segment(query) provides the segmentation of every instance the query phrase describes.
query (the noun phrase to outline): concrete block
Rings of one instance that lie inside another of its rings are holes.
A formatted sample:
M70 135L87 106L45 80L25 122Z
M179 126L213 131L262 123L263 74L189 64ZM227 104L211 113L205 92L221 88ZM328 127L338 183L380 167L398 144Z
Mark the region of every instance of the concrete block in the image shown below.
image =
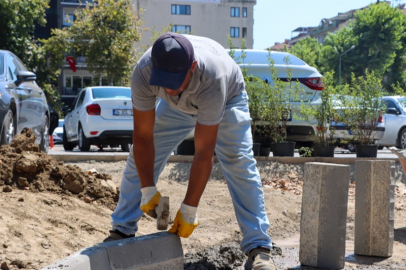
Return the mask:
M112 270L164 270L168 269L175 270L184 270L184 258L183 251L180 239L177 235L166 232L160 232L154 234L131 238L118 241L103 243L82 250L75 253L70 256L42 269L43 270Z
M344 165L321 163L305 163L304 179L302 201L299 260L301 264L316 267L335 269L340 269L344 268L345 262L345 251L346 225L348 198L348 193L350 177L350 165Z
M60 269L69 270L89 270L93 269L104 270L111 270L110 264L108 258L107 249L103 247L88 247L77 252L46 267L41 270L62 270Z
M164 270L168 269L175 270L183 270L184 266L184 258L183 251L180 239L177 235L169 233L165 231L153 234L136 237L118 241L103 243L99 244L98 246L106 248L109 256L110 266L112 270Z
M395 172L395 161L369 160L367 161L356 161L355 166L355 181L356 185L355 206L355 223L354 246L354 253L360 255L384 257L392 257L394 236L394 188L395 182L394 178Z

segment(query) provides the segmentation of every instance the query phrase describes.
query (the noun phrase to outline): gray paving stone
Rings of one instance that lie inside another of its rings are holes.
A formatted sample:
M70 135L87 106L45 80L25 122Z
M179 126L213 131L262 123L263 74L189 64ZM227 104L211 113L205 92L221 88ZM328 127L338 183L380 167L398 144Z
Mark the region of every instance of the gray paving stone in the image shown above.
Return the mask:
M354 246L354 253L358 255L363 255L385 257L391 256L393 251L394 231L394 187L395 163L392 161L356 161L355 166L356 195L355 198L355 223Z
M305 165L302 201L299 259L301 264L316 267L335 269L339 269L344 268L345 258L346 220L347 216L348 194L350 174L350 166L345 165L322 163L306 163Z

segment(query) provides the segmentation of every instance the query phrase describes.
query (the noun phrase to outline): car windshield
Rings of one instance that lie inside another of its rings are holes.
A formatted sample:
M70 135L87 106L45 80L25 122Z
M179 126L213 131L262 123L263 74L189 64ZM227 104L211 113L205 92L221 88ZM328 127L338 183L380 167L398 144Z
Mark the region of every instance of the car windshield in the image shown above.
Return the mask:
M92 88L92 95L94 99L110 99L131 98L131 89L129 88L114 88L110 87L108 88Z
M58 123L58 127L63 127L64 121L63 119L59 119Z
M2 53L0 53L0 75L3 75L4 73L4 54Z
M406 97L402 97L397 99L400 105L405 112L406 112Z

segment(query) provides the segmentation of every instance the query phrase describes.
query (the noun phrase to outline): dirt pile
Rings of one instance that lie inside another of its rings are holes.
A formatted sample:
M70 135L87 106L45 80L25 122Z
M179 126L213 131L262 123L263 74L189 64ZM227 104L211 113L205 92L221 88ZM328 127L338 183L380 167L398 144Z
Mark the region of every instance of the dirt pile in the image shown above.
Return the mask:
M34 144L35 136L30 129L24 129L22 133L16 136L10 145L2 145L0 149L0 189L4 192L12 192L14 188L29 190L33 192L40 192L47 191L55 193L76 196L88 203L99 203L113 210L118 200L119 190L113 182L110 175L99 173L95 170L85 171L74 165L64 165L64 163L56 161L53 157L48 155L40 150L38 145Z

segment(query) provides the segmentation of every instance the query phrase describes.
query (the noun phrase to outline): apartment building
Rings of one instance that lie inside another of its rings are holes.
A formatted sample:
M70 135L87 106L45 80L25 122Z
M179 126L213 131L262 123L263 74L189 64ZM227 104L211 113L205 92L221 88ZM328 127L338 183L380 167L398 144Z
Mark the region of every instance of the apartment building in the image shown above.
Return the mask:
M162 33L163 29L170 27L171 31L209 37L217 41L225 48L229 48L228 35L234 47L239 48L243 39L247 48L253 48L253 42L254 6L257 0L132 0L135 11L140 14L140 18L144 22L141 40L135 44L141 52L152 44L153 31ZM59 82L60 93L65 100L73 98L83 88L92 85L106 85L108 81L104 78L97 78L87 70L85 57L78 57L74 59L67 57ZM93 4L94 0L50 0L50 8L46 14L48 22L45 27L38 27L35 34L38 38L49 38L51 28L61 28L70 26L70 21L75 21L75 10L89 4Z

